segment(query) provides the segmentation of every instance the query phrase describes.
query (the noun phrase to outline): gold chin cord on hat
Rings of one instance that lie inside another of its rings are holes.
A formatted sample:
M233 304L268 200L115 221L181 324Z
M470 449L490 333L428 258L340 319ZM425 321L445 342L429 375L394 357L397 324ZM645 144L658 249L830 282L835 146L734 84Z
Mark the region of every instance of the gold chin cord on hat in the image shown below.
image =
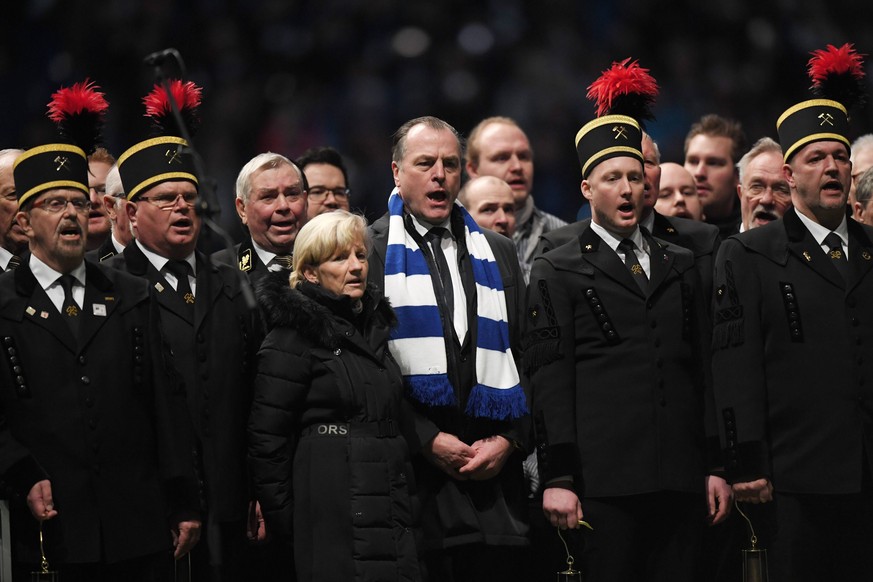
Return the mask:
M40 571L36 572L31 572L31 582L59 582L59 576L58 572L50 569L49 563L45 554L44 546L43 521L39 521L39 542L41 559L40 562Z
M751 521L747 515L741 509L739 504L735 499L734 504L735 508L747 523L750 533L750 538L751 548L747 549L742 549L743 565L743 582L768 582L769 578L768 576L767 553L766 549L757 547L758 539L756 535Z
M582 577L581 572L573 568L575 561L563 536L559 527L557 530L558 536L565 548L567 569L563 571L557 572L557 582L582 582ZM593 527L587 522L583 520L578 520L578 524L592 531L593 531Z

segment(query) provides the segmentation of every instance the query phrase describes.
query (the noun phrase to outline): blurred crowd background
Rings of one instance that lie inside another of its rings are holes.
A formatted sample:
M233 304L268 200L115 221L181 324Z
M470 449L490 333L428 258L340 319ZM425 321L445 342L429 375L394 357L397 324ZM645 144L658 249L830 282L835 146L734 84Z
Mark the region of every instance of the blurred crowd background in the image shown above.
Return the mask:
M351 204L373 220L384 212L392 183L390 168L391 133L404 121L425 114L440 116L465 134L482 118L493 115L513 116L528 134L535 152L535 197L538 206L571 221L581 201L579 168L573 143L576 130L594 116L594 107L585 97L587 86L615 60L634 57L656 77L662 89L649 130L660 144L664 161L681 161L684 136L692 122L705 113L717 113L741 120L751 141L766 134L776 138L775 120L786 107L809 96L805 69L810 51L851 41L862 54L873 54L873 35L866 2L813 0L720 1L572 0L521 1L269 0L29 0L5 6L0 31L0 147L28 147L54 139L44 112L52 91L89 77L104 89L111 106L106 127L106 143L115 156L147 134L141 99L155 82L155 70L142 64L144 55L173 46L182 54L188 77L203 87L202 126L194 140L217 187L224 225L240 234L232 204L235 174L256 153L270 150L295 158L310 146L331 145L339 149L350 165ZM858 135L873 130L870 104L855 114L854 129Z

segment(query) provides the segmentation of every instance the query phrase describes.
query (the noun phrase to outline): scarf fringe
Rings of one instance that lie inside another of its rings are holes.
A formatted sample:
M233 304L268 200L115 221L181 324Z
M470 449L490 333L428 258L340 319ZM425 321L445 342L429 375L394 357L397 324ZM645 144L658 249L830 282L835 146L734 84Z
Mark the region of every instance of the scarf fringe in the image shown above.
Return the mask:
M482 417L500 420L504 420L518 418L528 413L528 409L525 394L520 384L508 389L499 389L478 384L472 390L467 403L466 414L472 417Z
M432 375L411 375L403 377L406 383L408 395L416 401L428 406L453 406L457 404L457 400L453 389L446 374L436 374Z

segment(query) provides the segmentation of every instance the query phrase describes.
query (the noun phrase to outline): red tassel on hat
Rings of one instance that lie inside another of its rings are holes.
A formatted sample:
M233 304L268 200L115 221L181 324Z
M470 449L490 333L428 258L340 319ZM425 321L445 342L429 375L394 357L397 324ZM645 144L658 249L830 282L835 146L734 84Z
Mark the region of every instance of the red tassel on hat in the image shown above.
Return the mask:
M162 84L157 84L149 94L142 99L146 109L146 116L150 118L156 131L163 135L181 135L173 115L167 92ZM182 115L183 120L189 133L193 134L199 126L199 114L198 109L201 103L202 88L190 81L184 83L178 79L170 82L170 92Z
M597 109L596 113L598 117L609 114L618 114L630 116L638 121L655 119L650 109L655 101L659 91L656 80L649 74L649 70L639 66L638 61L632 61L630 57L620 62L616 62L588 87L587 98L595 102Z
M54 93L48 107L48 117L57 124L60 135L72 143L80 147L90 156L102 140L101 133L106 112L109 106L103 94L93 82L87 79L68 88L62 88Z
M813 83L811 89L816 96L837 101L844 105L847 109L862 102L865 94L865 88L862 81L865 75L863 67L864 61L864 56L856 52L852 44L847 43L838 48L832 45L827 45L826 49L820 49L812 52L812 57L808 63L808 74Z

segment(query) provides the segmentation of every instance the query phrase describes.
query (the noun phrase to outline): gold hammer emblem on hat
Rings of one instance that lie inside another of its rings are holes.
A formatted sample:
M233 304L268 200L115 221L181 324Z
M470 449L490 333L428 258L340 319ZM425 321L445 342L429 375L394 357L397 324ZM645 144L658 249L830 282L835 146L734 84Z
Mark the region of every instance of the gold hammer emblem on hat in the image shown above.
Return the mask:
M612 130L615 134L614 138L616 140L620 137L626 140L628 139L628 137L623 126L617 125L612 128Z
M828 113L822 113L820 114L819 114L818 118L822 120L820 124L820 126L822 126L826 124L833 126L833 119L834 119L832 115Z
M70 168L68 166L69 158L65 156L59 155L53 160L57 165L56 171L60 171L62 169L69 171Z
M169 158L168 160L168 164L177 163L181 164L182 162L180 158L179 150L178 148L174 150L168 149L165 153L165 157Z

